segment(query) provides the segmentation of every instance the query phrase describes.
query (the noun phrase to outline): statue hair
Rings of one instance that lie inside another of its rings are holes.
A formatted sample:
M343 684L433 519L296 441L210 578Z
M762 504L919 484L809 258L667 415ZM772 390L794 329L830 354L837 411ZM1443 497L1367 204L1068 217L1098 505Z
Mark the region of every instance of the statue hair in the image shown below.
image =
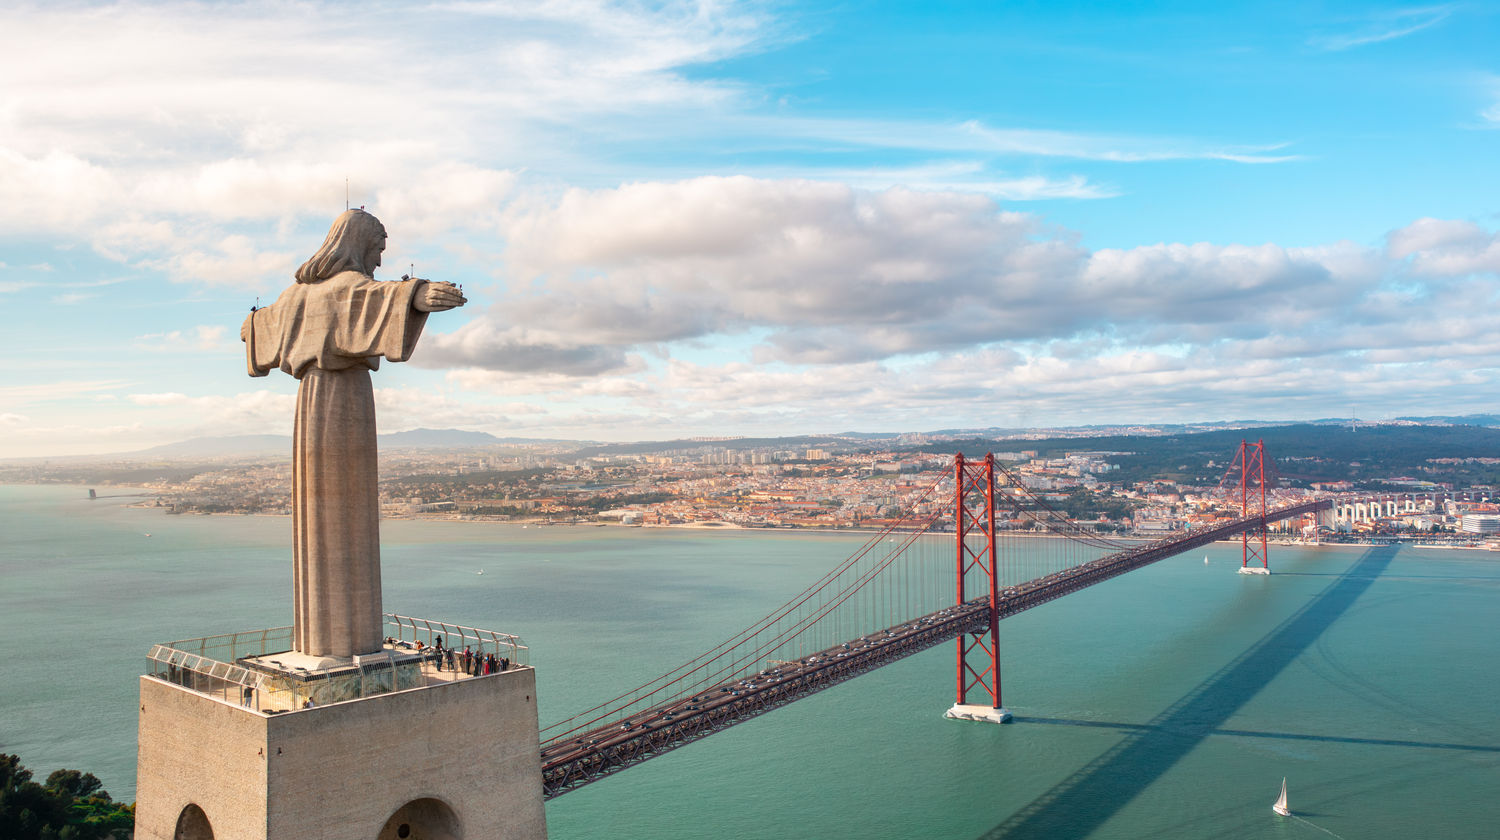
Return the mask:
M317 283L346 271L355 271L371 276L373 268L364 264L371 243L385 233L384 227L376 217L360 209L352 209L344 212L336 219L319 250L295 272L296 282L306 284Z

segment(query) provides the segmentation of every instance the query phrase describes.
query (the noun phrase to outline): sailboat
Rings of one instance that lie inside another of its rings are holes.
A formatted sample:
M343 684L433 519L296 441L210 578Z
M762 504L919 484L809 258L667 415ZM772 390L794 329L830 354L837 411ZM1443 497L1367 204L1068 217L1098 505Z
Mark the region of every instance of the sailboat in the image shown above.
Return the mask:
M1291 816L1287 801L1287 795L1286 780L1284 777L1279 797L1272 807L1275 813L1285 816Z
M1209 563L1209 558L1206 554L1203 563L1206 565L1210 564Z

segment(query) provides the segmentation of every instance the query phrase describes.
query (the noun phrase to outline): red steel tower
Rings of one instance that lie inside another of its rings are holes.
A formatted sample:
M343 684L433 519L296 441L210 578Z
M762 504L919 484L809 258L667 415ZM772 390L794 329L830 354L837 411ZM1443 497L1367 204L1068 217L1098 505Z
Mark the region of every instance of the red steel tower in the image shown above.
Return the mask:
M968 462L960 452L955 458L956 498L955 512L956 552L956 603L961 606L970 595L966 593L965 578L977 570L976 580L987 587L989 625L980 631L960 635L957 640L956 703L948 717L1001 722L1010 716L1002 707L998 631L998 556L996 535L994 461L992 453L980 461ZM972 693L978 702L972 705L968 701Z
M1238 490L1242 517L1260 516L1259 527L1241 532L1242 546L1242 572L1253 569L1257 573L1269 573L1268 564L1266 513L1267 509L1266 496L1265 450L1263 439L1252 445L1243 439L1234 461L1228 470L1231 475L1238 469Z

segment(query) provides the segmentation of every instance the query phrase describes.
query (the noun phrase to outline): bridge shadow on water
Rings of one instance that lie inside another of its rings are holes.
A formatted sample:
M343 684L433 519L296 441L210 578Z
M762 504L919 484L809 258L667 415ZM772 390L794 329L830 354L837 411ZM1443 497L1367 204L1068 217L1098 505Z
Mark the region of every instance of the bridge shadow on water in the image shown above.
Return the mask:
M1394 739L1377 739L1247 730L1224 729L1219 728L1205 734L1220 736L1257 738L1296 741L1305 741L1382 746L1412 747L1486 753L1500 753L1500 746ZM1073 719L1026 717L1024 723L1112 729L1141 734L1162 731L1158 725Z
M1347 570L1308 603L1245 652L1148 723L1140 725L1090 724L1125 729L1127 737L978 839L1083 837L1096 830L1207 738L1213 734L1260 735L1274 734L1220 730L1221 725L1301 654L1358 599L1389 565L1397 548L1382 546L1369 549ZM1072 723L1051 719L1046 723Z

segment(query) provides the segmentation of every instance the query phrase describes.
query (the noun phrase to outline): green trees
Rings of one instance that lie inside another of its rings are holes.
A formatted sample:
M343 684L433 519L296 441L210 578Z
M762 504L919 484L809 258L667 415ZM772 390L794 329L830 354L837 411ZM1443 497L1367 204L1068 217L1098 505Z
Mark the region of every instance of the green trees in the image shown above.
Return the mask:
M43 785L32 781L32 773L21 764L18 756L0 753L0 836L9 840L123 840L132 836L134 823L133 806L114 802L95 775L74 770L58 770L51 773Z

